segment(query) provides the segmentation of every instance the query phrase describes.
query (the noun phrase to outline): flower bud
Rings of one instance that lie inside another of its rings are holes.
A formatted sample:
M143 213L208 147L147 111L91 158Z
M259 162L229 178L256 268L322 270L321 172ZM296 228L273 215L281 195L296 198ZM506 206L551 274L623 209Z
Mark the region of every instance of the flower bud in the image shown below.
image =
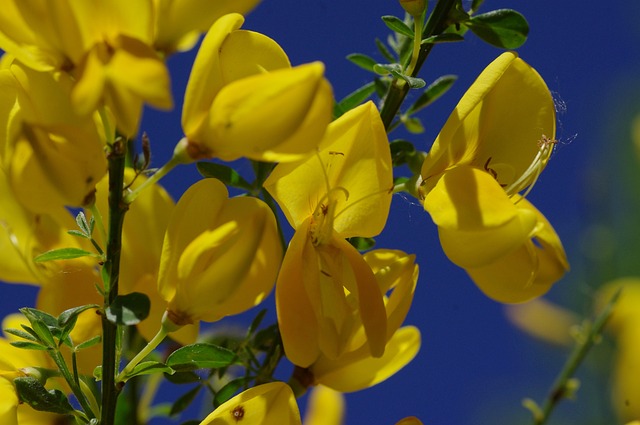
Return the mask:
M158 283L159 292L168 303L168 317L176 324L183 325L200 321L215 321L225 316L240 313L260 303L272 289L281 259L282 251L274 215L269 207L257 198L245 197L229 199L225 186L216 179L205 179L196 183L186 191L176 206L166 231L161 256Z
M229 14L216 21L207 34L195 61L186 91L182 119L183 128L189 145L185 150L195 157L215 157L228 161L243 157L264 161L288 161L297 159L314 149L320 141L331 118L333 103L332 89L323 76L324 65L316 63L290 68L288 58L276 42L261 34L238 29L243 21L242 15Z
M408 13L414 18L420 17L424 12L426 8L426 0L398 0L403 9Z

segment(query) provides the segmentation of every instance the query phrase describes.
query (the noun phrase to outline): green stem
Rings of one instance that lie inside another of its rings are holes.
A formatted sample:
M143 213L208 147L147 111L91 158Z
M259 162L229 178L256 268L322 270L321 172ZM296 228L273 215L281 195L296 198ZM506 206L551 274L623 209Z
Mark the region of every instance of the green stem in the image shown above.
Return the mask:
M135 189L131 191L124 196L124 203L131 204L140 194L144 190L152 185L156 183L176 166L185 162L183 157L177 155L173 155L171 159Z
M613 311L613 307L618 299L620 292L619 290L611 299L607 305L597 317L584 335L582 335L553 384L549 393L540 410L534 414L533 425L544 425L559 402L570 395L568 384L587 354L594 344L600 340L604 327Z
M116 378L116 382L124 382L128 379L127 375L148 355L163 341L168 334L166 329L163 325L158 332L149 342L127 365L118 375Z
M52 350L50 353L51 357L58 368L62 376L64 377L88 418L95 418L96 414L91 407L84 393L81 389L79 383L77 380L77 374L73 375L69 369L61 353L57 350Z
M403 102L409 91L409 86L402 80L394 79L389 88L380 112L382 120L388 131ZM450 12L453 8L456 0L440 0L436 5L427 22L422 39L442 33L449 25L448 18ZM434 45L432 44L426 44L421 46L420 50L411 73L408 75L415 77L419 71ZM412 63L414 62L414 58L412 58Z
M125 168L126 143L121 140L117 140L110 146L111 150L108 155L109 171L109 223L105 267L109 279L105 284L105 294L103 308L108 308L118 294L118 289L122 240L122 231L125 213L129 207L123 201L124 174ZM102 318L103 340L102 389L102 398L101 425L114 425L117 398L121 388L115 386L115 376L117 367L116 360L116 342L118 330L116 324L112 323L103 314Z

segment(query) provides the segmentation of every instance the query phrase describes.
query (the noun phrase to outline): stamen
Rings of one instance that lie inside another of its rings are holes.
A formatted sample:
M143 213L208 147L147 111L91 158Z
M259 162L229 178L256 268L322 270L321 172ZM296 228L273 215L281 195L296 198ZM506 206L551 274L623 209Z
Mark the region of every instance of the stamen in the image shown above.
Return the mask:
M551 139L544 135L541 138L538 142L539 149L535 157L529 166L516 181L505 188L506 193L510 196L512 196L524 190L525 190L520 199L525 198L532 189L541 173L546 166L557 142L555 139Z

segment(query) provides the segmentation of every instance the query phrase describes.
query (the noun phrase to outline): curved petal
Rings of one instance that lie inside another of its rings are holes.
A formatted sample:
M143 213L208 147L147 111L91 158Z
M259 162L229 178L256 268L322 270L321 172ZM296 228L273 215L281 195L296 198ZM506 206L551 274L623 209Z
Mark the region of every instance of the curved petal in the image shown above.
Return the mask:
M411 325L399 329L388 342L384 355L378 358L363 356L358 353L351 353L336 361L332 361L322 357L311 367L316 383L321 384L342 392L349 392L358 391L372 386L385 380L397 372L414 358L419 350L421 343L419 330ZM360 355L355 358L354 354Z
M344 397L341 393L321 385L313 387L307 400L306 413L303 421L304 425L342 425L345 414L345 401Z
M513 52L505 52L485 69L465 94L445 124L423 164L421 174L426 183L425 191L429 192L443 171L457 164L467 164L480 168L492 164L496 171L499 182L504 185L509 185L527 169L538 152L538 142L544 135L553 139L555 132L555 106L548 88L540 75Z

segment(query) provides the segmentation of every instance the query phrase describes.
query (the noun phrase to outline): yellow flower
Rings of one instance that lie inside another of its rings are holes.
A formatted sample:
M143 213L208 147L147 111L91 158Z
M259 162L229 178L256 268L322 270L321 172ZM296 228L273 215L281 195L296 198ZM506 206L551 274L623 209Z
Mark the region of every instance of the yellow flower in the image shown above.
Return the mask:
M166 191L159 185L154 185L145 189L129 207L123 227L122 240L121 263L119 279L119 293L123 295L133 292L143 293L149 297L151 304L149 316L136 326L141 335L148 341L154 336L167 306L166 302L158 293L157 279L164 236L175 204ZM184 345L195 342L198 331L198 325L184 327L170 334L171 338ZM108 212L108 178L104 178L97 186L96 203L98 210L104 213ZM125 185L134 180L135 174L134 169L126 168L125 173ZM139 174L130 188L136 190L147 178ZM104 245L98 232L94 236Z
M153 9L152 0L90 0L51 2L25 2L18 0L7 0L3 5L3 13L0 17L0 48L11 54L28 67L40 71L64 71L74 77L75 82L71 95L73 105L79 114L88 115L102 104L108 106L115 116L119 129L126 135L136 134L143 101L160 108L170 108L172 104L168 71L152 47L154 34Z
M214 22L223 15L235 12L244 15L258 4L260 0L218 0L214 2L207 0L154 0L156 25L155 44L156 49L167 53L189 50L195 45L201 33L207 31Z
M228 161L244 156L255 160L272 161L294 160L309 152L317 146L331 118L333 100L331 87L323 77L324 67L319 62L291 68L287 57L278 44L262 34L238 29L244 20L240 14L229 14L217 20L207 34L195 60L186 90L182 121L187 151L192 159L203 157L215 157Z
M317 153L297 162L280 164L274 170L265 183L265 187L278 202L292 226L296 229L283 262L276 287L276 300L279 324L287 357L297 366L308 367L322 355L335 359L352 348L353 334L363 332L369 345L364 349L372 356L382 356L387 338L386 316L382 296L372 270L359 253L343 238L353 236L376 236L384 227L391 200L392 176L391 159L385 131L375 106L370 102L347 113L330 125Z
M257 198L243 197L229 199L225 185L214 179L206 179L196 183L185 192L175 207L165 234L159 271L158 288L161 295L168 303L168 316L177 326L194 323L200 320L215 321L225 316L240 313L260 303L272 289L281 259L282 252L274 215L269 207Z
M429 212L438 229L443 249L452 262L464 268L484 293L500 302L523 302L543 294L569 269L562 244L548 221L524 197L546 165L554 147L555 115L553 100L545 83L536 71L510 51L503 54L486 68L463 97L443 128L426 158L421 171L423 182L421 189L425 210Z
M293 393L289 386L282 382L272 382L251 388L234 397L221 405L202 421L199 425L236 425L240 423L245 423L253 425L265 425L269 424L286 425L300 425L301 421L298 407Z
M611 401L621 421L632 421L640 416L640 383L637 378L640 367L640 312L638 308L640 301L640 278L634 277L626 277L617 279L603 286L598 292L596 300L596 307L600 310L609 302L615 293L621 288L621 292L610 317L606 329L612 333L616 347L613 365Z
M379 249L366 253L363 258L374 273L380 293L389 295L384 298L387 321L387 333L384 354L377 358L372 356L369 350L362 326L357 317L351 317L350 329L355 330L345 344L348 348L335 359L323 354L307 369L315 384L321 384L339 391L346 392L358 391L376 385L393 375L412 360L420 349L420 333L417 328L410 326L400 328L410 307L418 276L418 267L414 262L415 256L406 254L400 251Z
M0 123L6 130L0 137L0 152L1 166L9 177L13 191L23 204L35 212L44 212L63 205L76 207L92 203L95 184L106 172L106 161L103 149L104 145L93 119L89 117L82 117L73 112L69 98L72 82L67 74L37 72L18 63L14 63L0 71L0 84L2 88L0 101L3 114Z

